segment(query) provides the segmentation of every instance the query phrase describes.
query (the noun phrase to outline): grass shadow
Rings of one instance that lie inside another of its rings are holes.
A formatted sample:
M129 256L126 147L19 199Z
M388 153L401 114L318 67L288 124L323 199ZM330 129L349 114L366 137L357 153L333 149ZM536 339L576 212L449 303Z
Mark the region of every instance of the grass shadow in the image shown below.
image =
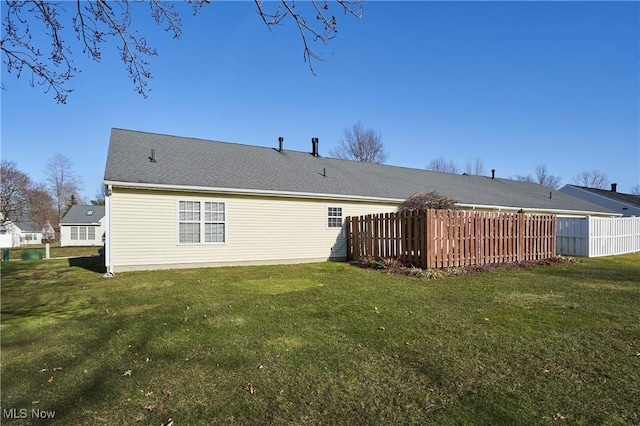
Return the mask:
M89 256L85 257L75 257L67 259L70 267L79 267L93 272L100 273L105 273L106 271L105 260L104 256Z

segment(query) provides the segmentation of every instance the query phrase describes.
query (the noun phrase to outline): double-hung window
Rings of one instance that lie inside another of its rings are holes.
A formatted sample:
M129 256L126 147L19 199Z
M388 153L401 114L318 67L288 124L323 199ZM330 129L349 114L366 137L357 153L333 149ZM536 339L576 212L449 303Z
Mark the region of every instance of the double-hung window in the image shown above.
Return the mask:
M95 240L95 226L70 226L70 239L74 241L91 241Z
M219 243L226 243L226 215L224 202L192 201L179 201L178 212L178 240L180 244Z
M342 207L327 207L327 228L341 228L343 220L342 219Z

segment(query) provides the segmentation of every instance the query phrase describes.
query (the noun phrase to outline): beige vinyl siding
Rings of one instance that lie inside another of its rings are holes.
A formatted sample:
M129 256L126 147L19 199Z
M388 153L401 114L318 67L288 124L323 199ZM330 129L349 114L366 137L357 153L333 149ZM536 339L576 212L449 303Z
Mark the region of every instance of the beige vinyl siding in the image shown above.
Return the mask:
M387 212L395 210L396 205L277 197L241 196L119 189L114 188L111 198L112 229L111 250L113 271L174 267L280 263L321 261L331 258L342 259L346 257L345 241L342 229L327 227L327 207L342 207L343 218L352 215ZM208 244L178 244L177 203L182 200L218 201L226 203L226 243Z

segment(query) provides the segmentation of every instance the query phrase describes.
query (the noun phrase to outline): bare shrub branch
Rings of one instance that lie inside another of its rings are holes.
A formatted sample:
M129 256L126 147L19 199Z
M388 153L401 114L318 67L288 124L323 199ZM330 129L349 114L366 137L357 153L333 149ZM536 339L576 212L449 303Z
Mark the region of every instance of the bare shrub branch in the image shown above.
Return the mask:
M459 208L455 205L458 201L441 195L433 191L426 193L420 193L414 194L407 198L403 203L398 206L397 211L399 212L427 209L446 210L455 210Z

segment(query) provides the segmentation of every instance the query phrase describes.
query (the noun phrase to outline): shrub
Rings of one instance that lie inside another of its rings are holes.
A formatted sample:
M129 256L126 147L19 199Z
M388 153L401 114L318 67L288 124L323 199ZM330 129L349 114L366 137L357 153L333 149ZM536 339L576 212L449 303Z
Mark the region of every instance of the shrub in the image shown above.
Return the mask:
M441 195L433 191L426 193L416 193L407 198L403 203L398 206L397 210L398 212L409 211L424 209L449 210L457 209L456 203L459 201Z

